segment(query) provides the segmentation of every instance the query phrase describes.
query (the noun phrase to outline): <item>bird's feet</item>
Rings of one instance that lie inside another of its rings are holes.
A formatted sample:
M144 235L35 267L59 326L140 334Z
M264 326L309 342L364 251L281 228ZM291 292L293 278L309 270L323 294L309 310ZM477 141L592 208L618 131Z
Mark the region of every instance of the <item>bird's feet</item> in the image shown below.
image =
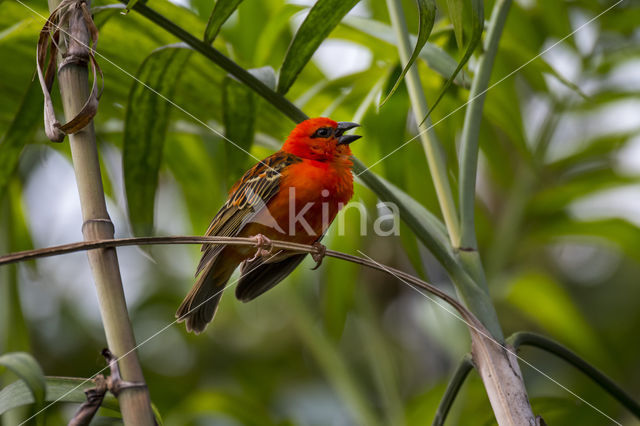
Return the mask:
M316 242L311 245L316 249L316 252L311 253L312 258L316 263L315 267L311 269L314 270L318 269L321 265L324 258L326 254L326 246L320 243L321 242Z
M255 245L257 248L256 252L252 258L247 261L249 262L254 261L261 257L265 257L270 255L273 250L273 244L271 240L262 234L258 234L252 237L255 241Z

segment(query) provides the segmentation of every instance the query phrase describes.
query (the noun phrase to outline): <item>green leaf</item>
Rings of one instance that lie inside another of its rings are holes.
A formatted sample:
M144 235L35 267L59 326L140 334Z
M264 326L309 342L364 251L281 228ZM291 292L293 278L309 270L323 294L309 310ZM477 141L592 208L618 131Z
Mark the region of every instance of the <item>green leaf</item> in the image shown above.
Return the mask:
M43 377L43 382L46 383L46 392L43 401L48 402L63 402L82 403L86 401L86 397L84 391L95 386L91 380L80 378L58 377ZM20 380L9 385L0 390L0 415L14 408L21 406L30 404L34 402L34 397L29 387L24 381ZM102 407L117 411L119 411L119 405L116 398L110 393L107 393L101 405Z
M518 309L521 314L540 326L556 338L574 348L581 353L588 353L594 360L606 360L606 354L602 349L602 344L571 296L554 277L539 271L526 271L512 278L506 300Z
M31 398L30 402L25 402L25 404L35 402L37 407L41 407L45 400L45 391L46 387L45 378L41 368L37 361L30 354L23 352L13 352L0 356L0 366L6 367L22 379L22 382L28 390ZM0 397L0 415L4 412L2 405L2 400Z
M462 48L464 44L463 37L463 5L462 7L463 0L447 0L447 4L449 11L449 17L452 24L454 28L454 32L456 41L458 48Z
M427 42L419 53L419 57L427 63L429 67L442 76L446 78L453 76L454 83L467 88L469 84L469 79L464 70L460 70L459 75L454 75L457 65L456 61L445 51L437 45ZM388 25L379 21L353 16L348 16L342 21L343 25L395 46L397 42L395 34L392 28ZM411 42L417 42L417 37L411 34L409 35Z
M91 8L91 13L93 17L96 27L100 30L110 19L119 14L127 13L126 10L126 5L118 4L109 4L107 5L97 6Z
M167 18L163 15L149 8L146 5L138 3L134 9L145 17L186 43L198 52L248 86L281 112L296 122L300 122L308 118L304 113L291 102L283 96L270 89L263 83L246 70L211 46L196 38L183 28Z
M285 94L289 89L301 71L324 40L348 12L357 4L360 0L318 0L312 8L291 42L280 71L277 89L278 93Z
M435 0L416 0L418 5L419 17L419 29L416 44L408 63L406 64L391 90L385 98L380 104L380 106L384 105L393 94L408 71L418 57L431 33L435 21L436 9Z
M472 24L472 33L469 43L463 56L451 77L448 78L436 100L431 107L422 121L423 122L429 117L431 113L438 104L452 83L455 77L469 60L474 50L481 41L482 34L484 27L484 8L482 0L471 0Z
M171 106L164 98L171 99L184 65L192 51L181 44L164 46L156 50L143 62L136 76L141 83L135 82L130 93L125 122L123 146L123 168L129 215L134 235L149 235L153 229L154 203L159 171L163 155L163 147L167 131Z
M208 21L204 36L204 41L209 44L213 42L217 36L222 26L228 19L242 1L243 0L217 0L213 10Z
M13 120L4 136L0 142L0 199L6 189L10 179L17 167L22 149L29 140L37 126L41 124L42 104L42 94L39 83L37 79L33 79L30 83L24 96L21 104Z
M225 136L228 140L224 143L228 184L229 188L244 173L251 159L249 151L253 142L256 114L255 95L249 88L231 76L227 76L224 80L223 87L223 118L225 129Z

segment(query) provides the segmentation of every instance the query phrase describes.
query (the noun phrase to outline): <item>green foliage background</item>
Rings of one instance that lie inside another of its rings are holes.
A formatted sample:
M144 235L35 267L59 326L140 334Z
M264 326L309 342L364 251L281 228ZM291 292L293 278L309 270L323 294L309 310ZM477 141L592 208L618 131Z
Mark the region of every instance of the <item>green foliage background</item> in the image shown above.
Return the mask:
M640 234L637 205L639 129L640 5L626 0L585 29L488 91L480 140L482 150L476 218L479 246L505 335L523 329L543 332L573 349L607 373L637 398L640 394L640 345L636 336L640 325ZM170 327L138 349L152 398L166 424L422 424L430 422L454 366L469 348L465 326L432 302L386 276L328 258L320 270L312 272L308 261L281 285L250 304L241 304L227 293L212 326L201 336L188 335L180 325ZM104 181L117 234L202 234L232 183L253 161L219 136L223 133L260 159L270 153L282 142L294 123L200 54L186 49L178 40L134 11L124 16L115 4L101 1L95 19L101 30L97 56L105 75L105 88L95 122L102 156ZM1 1L0 12L0 253L81 240L80 221L67 144L47 143L41 125L42 96L35 81L35 42L48 10L43 2ZM285 95L309 115L361 121L364 138L353 146L355 155L369 166L414 136L416 129L404 83L381 109L376 106L397 79L401 66L383 0L363 1L330 33L323 46L335 43L330 61L318 55L303 68ZM105 343L84 253L0 268L0 352L30 351L48 376L90 376L104 365L98 354ZM119 250L132 322L140 343L172 321L175 309L192 284L199 248L171 246ZM212 45L246 69L281 68L288 46L307 7L279 0L244 0L223 26ZM541 0L513 2L490 80L495 83L602 11L610 2ZM356 209L345 212L345 236L334 227L325 242L330 248L355 254L358 249L378 261L416 273L445 288L451 288L444 271L404 224L398 237L380 237L371 232L378 214L376 194L357 182L355 199L367 205L366 236L361 236ZM428 102L434 102L472 33L454 31L447 8L459 2L440 1L433 34L417 63ZM531 368L522 366L533 407L550 424L606 425L606 419ZM421 144L416 140L371 169L406 192L436 215L440 213ZM623 424L639 424L622 407L572 367L538 351L525 349L520 354L535 366ZM456 149L465 109L440 120L468 100L468 84L474 72L473 60L432 113L436 133L444 145L453 182L457 173ZM449 424L491 424L493 417L479 377L473 373L453 409ZM213 5L210 1L192 0L187 7L156 0L147 5L202 39ZM333 77L323 68L346 59L345 42L370 54L359 72ZM77 406L59 404L45 412L49 425L66 421ZM417 33L416 3L404 1L410 31ZM133 81L133 74L181 108L171 105ZM452 15L471 28L466 6ZM124 149L122 141L147 142ZM263 69L259 78L268 82L269 70ZM494 2L487 1L485 16L489 16ZM15 379L3 373L3 385ZM118 416L105 408L103 416ZM246 126L232 126L240 118Z

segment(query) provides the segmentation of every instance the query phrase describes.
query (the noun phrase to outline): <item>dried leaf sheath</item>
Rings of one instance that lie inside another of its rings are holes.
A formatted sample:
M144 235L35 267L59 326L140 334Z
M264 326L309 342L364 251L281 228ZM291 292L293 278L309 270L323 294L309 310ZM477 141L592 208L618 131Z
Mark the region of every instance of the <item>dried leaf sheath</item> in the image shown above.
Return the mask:
M44 115L45 133L52 142L61 142L67 134L76 133L88 125L96 114L102 89L98 89L98 75L104 85L102 71L93 54L98 38L98 30L93 21L85 3L72 0L64 0L50 15L40 33L37 48L37 71L44 96ZM56 72L71 63L85 64L90 63L94 78L90 94L80 111L70 120L64 124L60 124L55 115L51 94ZM65 44L66 37L60 37L61 32L68 37L76 31L83 31L84 27L88 30L90 38L90 46L84 46L78 39L73 39ZM81 22L76 14L71 13L74 8L81 8ZM58 67L58 52L63 59Z

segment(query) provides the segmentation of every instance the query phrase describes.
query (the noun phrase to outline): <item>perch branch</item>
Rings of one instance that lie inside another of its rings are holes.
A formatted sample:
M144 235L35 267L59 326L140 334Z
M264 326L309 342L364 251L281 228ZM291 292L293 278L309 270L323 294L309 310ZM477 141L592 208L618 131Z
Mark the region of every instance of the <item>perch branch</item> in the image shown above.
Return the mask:
M24 261L37 258L66 254L74 252L137 245L184 244L216 244L257 246L261 243L254 238L232 237L167 236L169 237L137 237L117 239L107 239L79 242L39 249L23 251L0 256L0 265ZM417 286L443 299L457 310L470 327L481 333L486 333L485 337L491 336L486 329L474 315L457 300L436 287L416 277L404 272L361 257L331 250L326 250L323 254L328 257L340 259L385 272L409 283ZM294 243L285 241L271 240L270 244L273 248L292 251L301 253L320 254L321 250L317 246Z

